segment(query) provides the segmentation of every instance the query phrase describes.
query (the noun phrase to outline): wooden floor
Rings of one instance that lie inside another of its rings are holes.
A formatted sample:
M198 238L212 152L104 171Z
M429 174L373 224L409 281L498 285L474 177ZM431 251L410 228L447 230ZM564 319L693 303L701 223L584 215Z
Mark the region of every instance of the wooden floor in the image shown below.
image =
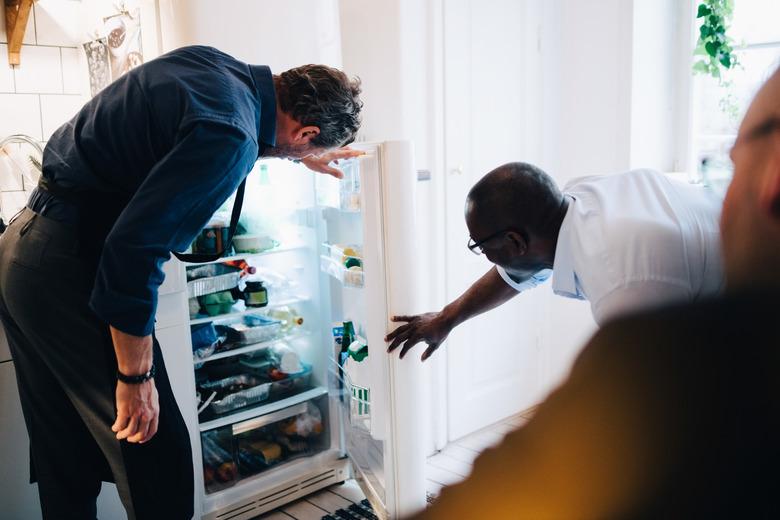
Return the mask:
M438 453L430 457L427 464L426 487L429 502L433 501L443 487L459 482L469 475L474 460L481 451L500 442L506 433L524 424L533 412L526 412L490 426L451 443ZM340 485L335 485L287 505L273 512L260 516L256 520L320 520L323 516L359 502L365 498L357 483L353 480Z
M474 460L485 449L499 443L507 433L523 425L530 417L532 410L509 418L450 443L438 453L428 458L426 481L426 490L429 502L433 501L443 487L460 482L469 475Z

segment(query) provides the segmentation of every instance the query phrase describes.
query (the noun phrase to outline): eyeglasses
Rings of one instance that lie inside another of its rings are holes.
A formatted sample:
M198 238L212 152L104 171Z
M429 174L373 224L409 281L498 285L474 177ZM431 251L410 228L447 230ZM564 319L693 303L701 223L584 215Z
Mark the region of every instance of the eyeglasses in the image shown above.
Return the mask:
M476 242L471 236L467 245L467 246L470 251L476 255L482 255L485 251L484 244L506 233L514 231L519 233L527 240L524 233L517 231L512 228L506 228L490 235L482 240Z

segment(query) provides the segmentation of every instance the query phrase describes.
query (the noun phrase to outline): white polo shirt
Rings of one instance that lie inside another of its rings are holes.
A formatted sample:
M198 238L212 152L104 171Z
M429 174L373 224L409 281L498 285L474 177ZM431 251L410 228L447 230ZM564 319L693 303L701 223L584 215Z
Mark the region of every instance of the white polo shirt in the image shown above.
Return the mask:
M695 300L722 291L724 281L719 231L719 219L722 202L710 191L700 186L674 181L653 170L636 170L618 174L584 177L572 180L563 190L570 203L559 232L552 274L553 291L560 296L589 300L595 321L600 324L617 315L670 303ZM518 284L502 268L498 267L498 272L509 285L520 291L534 286L549 277L549 269L539 273L533 278Z

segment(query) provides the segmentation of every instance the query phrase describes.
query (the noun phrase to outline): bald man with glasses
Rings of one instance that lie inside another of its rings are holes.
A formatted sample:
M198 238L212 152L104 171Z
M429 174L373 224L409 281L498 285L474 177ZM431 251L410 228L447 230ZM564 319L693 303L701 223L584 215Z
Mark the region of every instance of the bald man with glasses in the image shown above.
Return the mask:
M516 162L500 166L483 177L469 192L464 214L470 234L467 248L477 255L484 254L495 266L476 282L461 296L440 311L413 316L396 316L393 321L404 323L386 337L389 353L401 346L401 358L418 342L429 344L421 358L425 361L442 343L456 325L508 301L521 292L537 286L552 276L552 291L561 296L589 301L595 321L600 325L617 316L670 303L696 301L703 297L719 293L724 283L718 229L721 201L705 188L675 181L657 172L644 169L608 175L584 177L572 181L561 191L549 175L531 164Z

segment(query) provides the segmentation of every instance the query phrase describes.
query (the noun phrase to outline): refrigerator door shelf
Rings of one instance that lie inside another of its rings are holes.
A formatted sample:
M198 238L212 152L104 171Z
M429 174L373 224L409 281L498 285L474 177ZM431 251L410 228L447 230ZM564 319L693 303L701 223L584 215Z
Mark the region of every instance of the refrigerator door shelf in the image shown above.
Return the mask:
M356 266L349 268L329 256L322 255L321 258L321 270L333 278L346 287L361 288L364 286L364 273L362 267Z

